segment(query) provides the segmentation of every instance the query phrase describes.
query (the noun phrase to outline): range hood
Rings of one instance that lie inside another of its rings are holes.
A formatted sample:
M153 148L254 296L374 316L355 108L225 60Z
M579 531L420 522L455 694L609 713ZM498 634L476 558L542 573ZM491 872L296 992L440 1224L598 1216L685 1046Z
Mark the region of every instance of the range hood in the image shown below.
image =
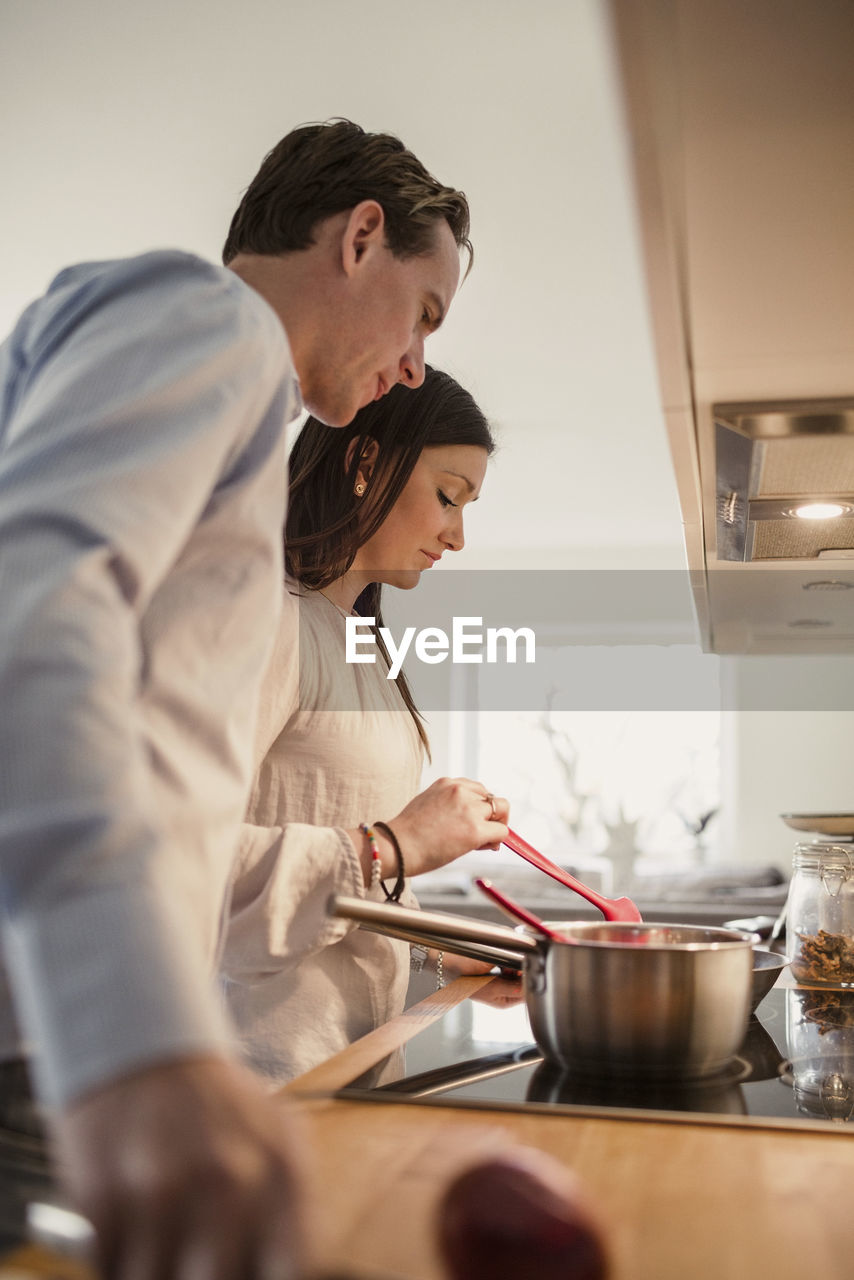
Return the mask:
M664 413L682 510L687 559L703 648L720 653L854 653L854 79L849 72L854 45L854 5L847 0L642 0L611 0L610 11L624 102L638 220Z
M742 562L851 558L854 565L854 399L776 403L718 404L713 406L716 470L716 550L719 561Z

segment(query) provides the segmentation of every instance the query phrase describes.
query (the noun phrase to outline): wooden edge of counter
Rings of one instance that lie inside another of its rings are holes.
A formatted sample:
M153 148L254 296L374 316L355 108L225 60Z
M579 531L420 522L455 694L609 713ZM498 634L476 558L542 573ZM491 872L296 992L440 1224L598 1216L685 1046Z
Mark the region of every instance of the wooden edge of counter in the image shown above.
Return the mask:
M46 1277L50 1280L97 1280L94 1270L83 1262L58 1254L39 1245L25 1244L14 1248L0 1258L0 1280L25 1280L29 1277Z
M292 1097L306 1094L329 1093L344 1087L457 1005L497 979L491 974L479 976L458 977L386 1023L370 1032L324 1062L304 1073L275 1092L276 1097Z

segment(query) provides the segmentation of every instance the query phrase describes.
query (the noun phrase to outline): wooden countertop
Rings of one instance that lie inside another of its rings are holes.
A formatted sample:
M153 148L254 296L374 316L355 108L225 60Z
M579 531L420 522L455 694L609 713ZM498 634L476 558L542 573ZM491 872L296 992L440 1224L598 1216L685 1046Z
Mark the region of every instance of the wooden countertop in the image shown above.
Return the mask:
M308 1117L324 1193L326 1229L318 1231L327 1263L350 1264L420 1280L443 1280L434 1252L432 1222L436 1199L451 1171L476 1155L517 1143L546 1151L572 1168L591 1192L610 1228L615 1280L739 1280L760 1272L781 1280L818 1276L825 1280L850 1280L854 1256L854 1219L846 1205L854 1179L854 1146L847 1137L671 1124L416 1107L340 1102L308 1104Z
M435 1204L451 1174L478 1155L520 1144L544 1150L573 1169L597 1202L609 1229L614 1262L613 1280L738 1280L761 1272L780 1280L801 1280L812 1274L824 1280L849 1280L854 1270L854 1218L847 1206L854 1180L854 1136L683 1123L668 1123L344 1101L313 1095L313 1091L338 1087L373 1062L492 979L459 979L281 1091L282 1102L302 1115L315 1166L310 1173L318 1265L372 1280L444 1280L433 1245ZM73 1277L33 1249L20 1251L0 1266L0 1280L50 1274L57 1280Z

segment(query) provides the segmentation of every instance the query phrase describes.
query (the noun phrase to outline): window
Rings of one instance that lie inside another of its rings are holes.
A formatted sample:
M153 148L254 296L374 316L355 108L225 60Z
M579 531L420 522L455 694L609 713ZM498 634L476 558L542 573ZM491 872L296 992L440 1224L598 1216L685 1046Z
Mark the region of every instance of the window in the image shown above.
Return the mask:
M607 893L616 887L624 894L638 877L669 875L695 870L715 857L721 791L719 662L693 645L639 645L554 646L538 661L538 709L490 710L492 671L468 667L451 705L469 708L430 718L435 757L429 777L448 772L477 778L512 802L511 825L555 861L572 868ZM444 877L489 873L499 855L486 851L468 855L433 877L436 884ZM509 868L505 852L500 861L503 874Z

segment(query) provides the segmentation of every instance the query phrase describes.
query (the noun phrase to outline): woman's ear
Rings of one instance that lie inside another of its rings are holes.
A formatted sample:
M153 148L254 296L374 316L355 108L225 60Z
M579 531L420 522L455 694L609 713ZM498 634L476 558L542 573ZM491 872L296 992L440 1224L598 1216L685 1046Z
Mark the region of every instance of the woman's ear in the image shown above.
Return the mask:
M354 480L354 490L357 497L362 497L366 491L375 468L379 452L379 446L376 440L370 437L362 441L358 464ZM354 462L358 438L354 437L348 447L345 457L345 471L349 475Z

